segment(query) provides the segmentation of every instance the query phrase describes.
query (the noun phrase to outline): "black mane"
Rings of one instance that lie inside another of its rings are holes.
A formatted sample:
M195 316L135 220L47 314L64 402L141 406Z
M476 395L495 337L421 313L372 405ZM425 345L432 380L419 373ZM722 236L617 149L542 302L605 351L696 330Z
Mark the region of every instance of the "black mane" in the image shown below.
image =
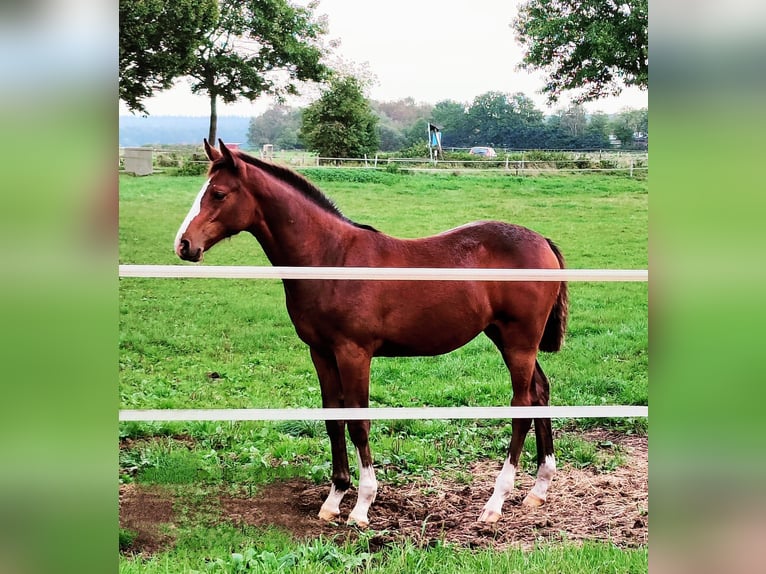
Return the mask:
M243 161L267 172L281 180L289 184L322 209L357 227L376 232L379 231L371 226L357 223L345 217L333 201L329 198L317 187L302 175L286 167L261 160L241 152L234 152ZM221 167L226 163L221 157L212 164L211 172Z

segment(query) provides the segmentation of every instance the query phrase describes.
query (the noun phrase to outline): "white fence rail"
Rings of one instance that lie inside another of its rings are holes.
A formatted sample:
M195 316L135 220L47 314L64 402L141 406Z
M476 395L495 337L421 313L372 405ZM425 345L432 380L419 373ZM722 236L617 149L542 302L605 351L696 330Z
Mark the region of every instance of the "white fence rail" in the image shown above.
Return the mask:
M519 407L393 407L371 408L347 408L229 409L170 409L136 410L129 409L120 411L120 421L244 421L327 420L389 420L422 419L494 419L519 418L601 418L624 417L648 417L648 407L644 406L541 406Z
M178 265L134 265L124 264L119 266L119 276L123 278L191 278L278 279L392 280L509 281L617 281L648 282L648 270L588 269L503 269L308 267L200 266ZM213 421L300 420L384 420L411 419L487 419L526 418L577 418L648 417L648 406L601 405L597 406L472 407L360 408L339 409L309 408L271 409L127 409L119 411L119 421Z
M324 279L347 280L409 280L492 281L608 281L631 282L648 280L648 270L564 269L489 269L467 268L384 268L362 267L324 267L230 266L152 265L136 265L124 264L119 266L119 277L175 278L276 279Z

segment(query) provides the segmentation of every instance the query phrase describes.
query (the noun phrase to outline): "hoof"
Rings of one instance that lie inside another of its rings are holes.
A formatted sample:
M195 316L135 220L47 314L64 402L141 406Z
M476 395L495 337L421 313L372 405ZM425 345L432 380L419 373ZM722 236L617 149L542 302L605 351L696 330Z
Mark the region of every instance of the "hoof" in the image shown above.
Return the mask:
M351 526L355 526L361 529L367 529L369 526L369 521L366 517L362 518L362 517L357 518L352 515L350 515L347 521L347 525Z
M485 508L482 513L478 519L478 522L489 523L496 523L501 519L501 514L495 511L489 510Z
M523 500L522 505L530 508L534 508L542 506L546 502L534 494L530 492Z
M323 506L318 513L318 518L327 522L337 522L340 516L340 512L335 512L325 509Z

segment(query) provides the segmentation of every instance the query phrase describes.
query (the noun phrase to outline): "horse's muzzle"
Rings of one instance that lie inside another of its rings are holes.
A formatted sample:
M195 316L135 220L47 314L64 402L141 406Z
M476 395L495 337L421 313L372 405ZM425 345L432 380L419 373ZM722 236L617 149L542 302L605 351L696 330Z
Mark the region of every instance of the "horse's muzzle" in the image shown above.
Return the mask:
M177 255L182 259L187 261L196 262L201 260L203 250L200 248L192 249L190 242L186 239L181 239L176 250Z

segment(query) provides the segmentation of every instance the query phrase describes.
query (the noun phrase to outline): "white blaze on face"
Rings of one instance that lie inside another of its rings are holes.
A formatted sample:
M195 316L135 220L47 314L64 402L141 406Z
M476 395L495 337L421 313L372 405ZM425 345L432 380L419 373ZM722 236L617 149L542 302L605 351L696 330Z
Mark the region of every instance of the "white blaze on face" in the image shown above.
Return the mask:
M211 179L208 179L202 187L194 201L191 208L179 229L175 239L174 246L175 252L178 253L181 238L186 231L191 221L200 213L201 200L209 185Z

